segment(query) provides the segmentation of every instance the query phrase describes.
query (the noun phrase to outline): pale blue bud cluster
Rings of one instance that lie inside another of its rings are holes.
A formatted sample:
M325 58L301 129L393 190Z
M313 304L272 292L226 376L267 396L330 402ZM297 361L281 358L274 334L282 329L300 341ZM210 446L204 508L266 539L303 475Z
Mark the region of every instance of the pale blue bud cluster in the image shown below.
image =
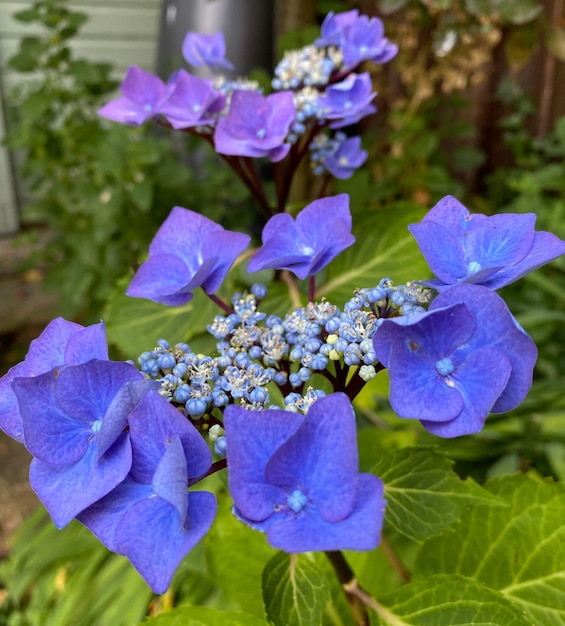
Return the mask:
M187 343L180 343L171 348L167 341L161 339L152 351L143 353L138 360L142 372L148 377L161 382L161 394L201 427L215 423L213 411L234 403L249 409L260 410L270 407L271 396L268 386L272 382L282 391L285 408L304 414L311 404L324 393L308 385L315 373L325 375L336 368L354 368L365 383L376 375L377 357L373 347L373 335L382 319L424 311L430 299L430 290L412 283L395 288L386 277L374 288L358 289L342 310L325 300L309 303L282 318L259 311L260 302L267 294L267 288L260 284L253 285L248 293L236 293L232 298L233 313L216 316L207 331L217 339L215 356L195 354ZM222 455L223 443L218 443L216 453Z

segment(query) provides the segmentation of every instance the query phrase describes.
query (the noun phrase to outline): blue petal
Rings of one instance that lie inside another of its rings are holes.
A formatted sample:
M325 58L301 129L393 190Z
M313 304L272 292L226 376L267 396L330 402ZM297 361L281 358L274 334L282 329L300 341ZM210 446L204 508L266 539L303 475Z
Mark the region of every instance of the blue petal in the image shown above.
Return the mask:
M466 252L467 261L477 261L483 268L496 267L504 267L515 264L523 259L529 252L533 244L535 223L536 217L534 213L519 215L497 215L489 217L470 229L467 237L461 242Z
M174 506L178 512L180 523L184 524L186 520L188 501L188 483L186 463L186 458L182 445L178 436L176 436L167 447L158 465L152 480L152 485L155 493L162 498Z
M229 486L235 504L244 516L255 521L264 520L272 514L277 506L286 501L286 494L282 489L271 484L265 479L264 470L269 460L276 450L297 430L304 420L304 416L284 410L273 409L259 412L247 410L235 405L229 405L224 412L224 426L226 430Z
M70 337L65 348L64 363L71 365L77 365L93 359L108 360L108 348L104 323L100 322L78 330Z
M35 377L15 379L12 385L15 394L19 401L19 406L27 447L34 457L53 466L59 466L75 463L84 455L91 437L91 424L65 412L56 402L56 387L59 376L59 368L52 371Z
M56 467L35 459L31 462L30 473L30 484L50 514L57 528L63 528L79 513L107 494L125 479L131 466L131 448L127 433L123 433L106 455L98 461L95 445L89 446L84 456L74 464Z
M154 493L151 485L136 482L127 476L124 481L109 493L78 514L77 519L94 533L99 540L110 550L115 552L119 551L116 535L117 528L124 514L135 504L141 500L148 498Z
M334 393L319 399L312 405L299 429L285 442L278 448L266 465L264 474L267 481L288 491L297 488L307 492L309 499L326 521L333 522L342 519L351 513L355 502L358 471L357 433L353 408L347 396L342 393Z
M171 440L178 436L184 450L187 466L188 478L195 478L205 473L210 467L212 460L211 452L203 438L192 424L176 409L157 392L151 392L144 395L137 407L131 412L128 419L130 426L130 435L133 452L132 477L139 482L151 483L155 472Z
M324 520L313 507L307 507L304 514L300 514L287 521L271 525L267 531L268 542L274 547L291 553L314 551L351 550L371 550L379 545L386 503L383 497L383 484L377 477L370 474L359 474L356 505L350 515L341 521L329 522Z
M189 516L185 525L180 524L177 510L168 502L160 498L146 499L137 503L123 516L116 534L120 553L125 555L143 577L155 593L164 593L169 586L176 569L185 556L196 545L209 529L215 516L216 502L214 495L207 492L191 492L189 498Z

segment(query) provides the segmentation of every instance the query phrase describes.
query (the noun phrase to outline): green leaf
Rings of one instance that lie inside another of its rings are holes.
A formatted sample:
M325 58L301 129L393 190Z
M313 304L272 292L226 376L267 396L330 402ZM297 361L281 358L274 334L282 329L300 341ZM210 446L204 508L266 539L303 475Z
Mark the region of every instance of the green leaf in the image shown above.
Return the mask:
M495 478L484 486L489 492L505 500L509 506L503 508L490 506L473 509L446 533L425 543L418 557L416 571L419 575L430 576L438 572L469 576L499 591L528 614L531 623L537 626L558 626L565 623L565 488L564 484L543 481L535 476L522 474Z
M276 551L268 545L264 534L251 529L235 518L231 511L231 497L224 493L218 495L218 511L214 524L204 539L206 558L210 573L217 584L224 599L235 606L261 618L266 615L261 595L262 571Z
M189 341L192 336L202 331L213 319L217 308L201 290L197 289L192 300L184 306L170 307L140 298L128 297L125 292L129 279L123 279L118 285L109 299L103 318L106 324L109 341L116 346L129 358L135 358L144 351L150 350L159 338L165 338L172 344Z
M521 610L506 599L499 593L471 579L460 576L434 575L411 583L384 597L373 607L380 618L379 623L384 626L456 626L532 626Z
M151 180L145 177L143 180L135 184L128 190L131 198L137 207L142 211L148 211L151 207L153 202L154 188Z
M36 21L40 19L40 14L39 9L36 5L33 8L27 9L17 12L13 14L13 18L21 22L29 22Z
M325 605L330 599L328 589L323 575L308 554L287 554L279 551L267 564L263 573L263 597L268 618L276 626L313 626L321 624Z
M266 626L266 621L250 614L238 610L222 611L210 608L199 606L177 606L162 614L144 621L147 626Z
M453 462L446 456L429 448L412 447L395 450L381 458L373 468L371 472L380 477L385 486L385 497L387 501L386 522L407 537L420 541L437 534L447 528L460 517L465 507L470 505L501 504L500 500L474 482L470 477L462 481L451 468Z
M355 244L346 250L330 265L326 274L326 282L318 288L316 294L318 298L324 296L337 305L341 305L353 296L353 290L357 287L361 288L376 286L381 278L390 277L396 285L406 281L422 279L431 275L415 241L408 230L408 225L422 219L424 210L398 210L393 213L384 209L375 211L368 211L364 218L356 214L354 221Z

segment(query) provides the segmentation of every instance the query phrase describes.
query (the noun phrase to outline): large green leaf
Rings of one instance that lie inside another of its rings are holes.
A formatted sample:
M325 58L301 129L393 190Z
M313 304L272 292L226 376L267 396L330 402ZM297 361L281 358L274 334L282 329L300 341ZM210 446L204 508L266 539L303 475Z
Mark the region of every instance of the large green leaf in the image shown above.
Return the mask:
M235 518L231 512L231 498L225 493L218 496L218 511L214 524L204 539L205 551L210 574L216 582L225 600L236 606L263 619L265 613L261 594L262 584L262 573L265 566L276 551L267 544L264 534L254 531Z
M354 288L359 288L376 286L379 280L384 277L390 277L397 285L410 280L424 279L430 276L430 272L421 254L415 241L406 227L411 223L420 221L424 212L398 208L390 211L384 209L373 211L362 219L354 218L353 231L356 237L356 243L346 250L330 265L326 274L326 280L317 290L317 297L325 296L334 303L340 306L352 297Z
M210 608L199 606L178 606L168 611L155 617L147 619L143 624L147 624L147 626L266 626L266 621L250 614L238 610L222 611Z
M471 479L461 480L451 468L453 462L446 456L429 448L412 447L395 450L382 457L371 471L383 480L385 487L385 495L387 502L386 521L405 536L420 541L437 534L448 527L459 518L465 506L482 504L501 505L500 499L485 490Z
M179 307L170 307L140 298L131 298L124 294L129 280L122 280L112 295L104 314L104 320L106 324L109 342L115 345L129 358L135 358L144 351L151 350L159 338L167 339L172 345L182 341L189 341L191 337L201 332L211 322L219 310L201 290L196 290L193 299L186 305Z
M503 595L471 579L460 576L435 575L415 581L386 596L374 607L380 619L378 623L388 626L533 626L520 609L505 599Z
M446 533L425 543L419 555L416 570L418 574L429 576L439 572L470 576L498 591L529 614L531 624L538 626L560 626L565 623L565 488L563 484L543 481L533 476L516 475L499 477L486 484L487 490L508 502L508 507L484 507L473 509Z
M324 575L319 569L313 559L307 554L287 554L279 551L269 562L266 566L263 573L263 597L268 618L276 626L315 626L321 624L326 603L330 600L329 592Z

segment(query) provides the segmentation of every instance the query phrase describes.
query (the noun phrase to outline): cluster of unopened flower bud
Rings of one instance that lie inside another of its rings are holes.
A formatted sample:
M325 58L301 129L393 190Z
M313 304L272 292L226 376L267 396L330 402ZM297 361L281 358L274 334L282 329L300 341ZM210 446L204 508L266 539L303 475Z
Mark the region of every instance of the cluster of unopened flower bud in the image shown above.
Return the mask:
M272 81L272 87L276 90L296 89L302 86L323 86L328 84L332 73L339 68L342 62L342 53L337 47L321 48L312 45L308 45L299 49L286 51L282 59L277 65L274 72L275 76Z
M207 331L217 339L217 353L214 357L194 353L188 344L180 343L172 347L162 338L152 351L144 352L138 359L141 370L147 377L161 381L161 393L194 421L197 426L206 430L215 422L212 411L234 403L250 409L261 410L270 407L269 383L277 385L283 394L285 408L304 413L321 392L309 387L303 395L305 386L315 373L325 373L331 361L356 368L361 379L366 382L376 375L377 358L373 346L372 337L381 319L425 310L430 291L416 284L394 287L389 279L382 279L378 286L370 289L358 289L342 310L325 300L309 303L282 318L259 311L260 302L267 294L267 288L260 284L253 285L249 293L235 294L232 299L233 313L216 317Z

